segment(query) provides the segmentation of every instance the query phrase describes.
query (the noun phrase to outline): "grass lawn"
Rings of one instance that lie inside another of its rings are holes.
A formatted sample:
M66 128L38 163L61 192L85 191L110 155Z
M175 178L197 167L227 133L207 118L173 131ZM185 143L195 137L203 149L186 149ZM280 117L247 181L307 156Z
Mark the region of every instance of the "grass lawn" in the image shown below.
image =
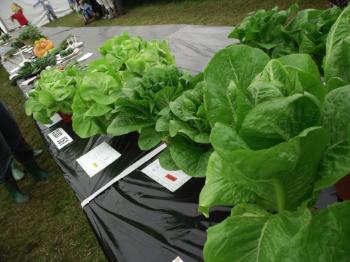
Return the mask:
M32 197L32 201L26 205L20 206L14 204L9 200L8 195L1 186L0 191L0 261L85 261L101 261L105 259L88 224L81 208L72 191L60 174L46 181L35 184L28 176L20 185L23 190L30 193ZM283 9L295 1L286 0L267 1L249 0L244 1L228 0L197 0L177 1L150 1L151 3L127 8L125 15L111 20L101 20L93 22L89 26L137 25L150 24L177 24L234 25L240 21L246 14L259 8L270 8L277 4ZM25 116L23 108L24 100L18 88L10 85L7 74L2 66L0 66L0 98L10 108L18 122L27 141L35 148L45 148L32 120ZM75 14L70 14L48 25L49 26L83 26L82 19ZM46 150L43 155L38 158L43 167L54 172L60 172ZM325 7L325 1L307 0L301 2L301 7L311 7L320 8Z
M257 0L247 0L243 1L235 0L175 0L171 1L159 0L149 0L149 3L142 4L126 7L126 14L122 16L109 20L100 19L89 24L88 26L104 26L127 25L142 25L165 24L190 24L213 25L234 25L240 22L248 13L260 8L271 8L277 5L281 8L286 8L293 3L298 2L301 8L326 8L326 1L318 0L305 0L301 1L285 0L265 0L261 1ZM82 18L74 12L46 25L50 27L62 26L73 27L79 27L84 26Z
M42 167L56 173L60 174L42 182L36 183L29 176L19 183L23 191L31 195L32 199L27 205L17 205L12 203L3 187L0 187L0 262L31 261L104 261L104 256L74 194L61 174L58 168L46 150L38 159ZM10 86L7 72L0 64L0 100L6 104L20 125L24 137L33 147L45 149L44 145L32 119L25 116L23 108L24 100L18 87Z

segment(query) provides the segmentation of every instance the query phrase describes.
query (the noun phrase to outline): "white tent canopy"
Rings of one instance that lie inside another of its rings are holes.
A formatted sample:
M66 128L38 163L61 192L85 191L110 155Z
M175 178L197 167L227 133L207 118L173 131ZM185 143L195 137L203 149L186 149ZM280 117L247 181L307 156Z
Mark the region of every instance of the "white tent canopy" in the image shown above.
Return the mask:
M35 7L32 6L38 1L36 0L0 0L0 17L5 24L9 29L17 27L18 23L16 21L12 22L10 18L12 14L10 7L11 3L15 2L20 5L23 9L25 17L27 18L30 23L39 26L41 26L49 22L44 11L42 6L38 5ZM70 11L68 0L49 0L49 1L55 12L58 17L61 17L69 13Z

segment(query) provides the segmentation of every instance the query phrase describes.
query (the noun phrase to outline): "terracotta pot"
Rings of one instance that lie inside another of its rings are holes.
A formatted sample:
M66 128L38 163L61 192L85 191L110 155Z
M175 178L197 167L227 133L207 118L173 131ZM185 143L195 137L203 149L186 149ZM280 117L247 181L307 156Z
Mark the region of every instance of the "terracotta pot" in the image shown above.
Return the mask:
M338 197L343 200L350 200L350 174L348 174L348 175L344 177L340 180L337 182L335 186Z
M61 117L63 122L66 123L71 123L72 121L72 115L70 114L65 113L61 112L58 112L58 113Z

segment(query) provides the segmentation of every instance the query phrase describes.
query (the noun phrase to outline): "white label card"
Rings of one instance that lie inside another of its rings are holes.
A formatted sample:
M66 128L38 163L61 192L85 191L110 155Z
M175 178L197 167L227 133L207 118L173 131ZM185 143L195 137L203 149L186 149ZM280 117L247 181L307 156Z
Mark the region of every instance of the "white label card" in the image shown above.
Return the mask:
M47 124L44 125L49 128L56 124L62 120L61 116L57 113L56 113L50 118L52 122L53 123Z
M73 139L66 133L64 129L60 128L57 128L52 132L48 134L49 137L54 143L58 149L61 149L72 142L73 142Z
M118 152L108 144L104 142L102 143L79 158L77 160L78 163L87 174L91 177L95 175L104 169L116 160L122 155Z
M37 77L38 76L34 76L22 82L20 85L23 86L27 85L34 81Z
M158 159L156 159L156 160L142 170L142 172L172 192L174 192L178 189L190 179L191 177L187 175L183 172L179 170L180 171L169 171L161 167Z
M20 68L21 67L17 67L13 69L9 72L11 74L9 75L16 73Z
M87 53L85 54L76 61L81 62L89 58L94 54L92 53Z
M184 262L179 256L175 258L172 262Z

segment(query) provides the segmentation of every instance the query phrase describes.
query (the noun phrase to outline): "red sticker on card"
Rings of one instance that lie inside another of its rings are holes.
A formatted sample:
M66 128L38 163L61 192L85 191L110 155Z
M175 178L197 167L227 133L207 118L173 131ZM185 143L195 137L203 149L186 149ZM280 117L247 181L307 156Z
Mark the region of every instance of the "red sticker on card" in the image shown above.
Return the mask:
M178 178L170 174L167 174L165 177L170 180L172 181L176 181L177 179Z

